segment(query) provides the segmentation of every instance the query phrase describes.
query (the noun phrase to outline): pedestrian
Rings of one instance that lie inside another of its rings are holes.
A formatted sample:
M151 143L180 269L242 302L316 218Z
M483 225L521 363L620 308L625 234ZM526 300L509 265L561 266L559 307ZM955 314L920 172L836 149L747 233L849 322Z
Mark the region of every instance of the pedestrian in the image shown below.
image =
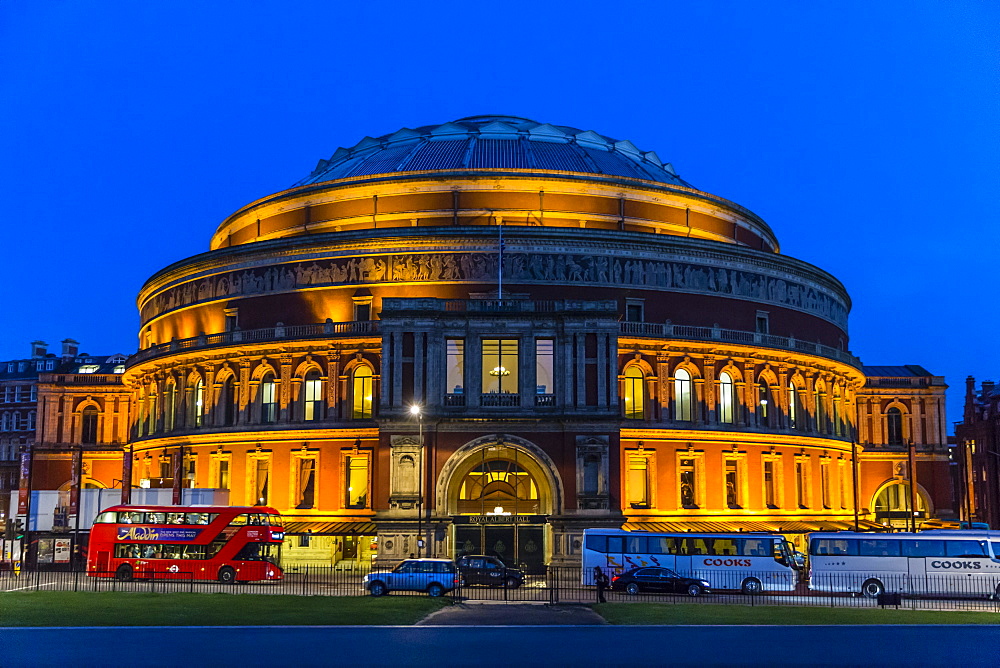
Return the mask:
M609 581L607 576L599 566L594 566L594 578L597 589L597 603L606 603L606 599L604 593L609 584Z

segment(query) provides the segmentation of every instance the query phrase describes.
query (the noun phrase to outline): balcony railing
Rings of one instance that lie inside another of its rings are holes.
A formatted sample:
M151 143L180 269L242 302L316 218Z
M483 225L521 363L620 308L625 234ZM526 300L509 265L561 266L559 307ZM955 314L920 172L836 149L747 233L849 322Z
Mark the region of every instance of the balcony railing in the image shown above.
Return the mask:
M480 405L488 407L520 407L520 395L515 393L485 393L480 395Z
M444 394L444 407L463 407L466 405L465 394Z
M39 377L39 383L56 383L62 385L122 385L122 378L120 374L98 374L82 373L80 374L41 374Z
M862 366L860 360L849 352L821 344L794 338L741 330L733 330L714 327L706 327L672 324L674 323L621 322L621 333L625 335L721 342L748 345L754 345L813 354L837 360L858 368Z
M126 366L131 366L143 361L169 353L220 345L229 345L241 343L310 338L364 336L373 335L379 333L379 321L367 321L331 322L303 325L294 325L288 326L280 324L273 327L250 330L237 330L213 334L205 334L184 339L175 339L169 342L151 346L136 353L128 358Z
M545 300L509 299L484 299L450 300L431 298L383 298L382 303L382 311L437 311L475 313L546 313L569 312L596 312L613 313L618 311L617 303L612 300L575 300L567 299Z

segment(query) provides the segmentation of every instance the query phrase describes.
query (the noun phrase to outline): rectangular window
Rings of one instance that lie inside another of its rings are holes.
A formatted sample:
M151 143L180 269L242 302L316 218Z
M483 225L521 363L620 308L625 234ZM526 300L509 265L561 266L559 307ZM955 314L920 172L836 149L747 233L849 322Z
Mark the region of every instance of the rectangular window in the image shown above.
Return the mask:
M762 311L757 311L756 318L756 332L759 334L769 334L769 316L768 312Z
M765 503L768 508L777 508L776 484L775 471L775 462L772 460L767 460L763 462L764 474L764 491Z
M536 394L542 395L554 393L554 341L551 339L536 339Z
M249 459L248 466L250 477L248 488L250 493L249 505L254 505L258 506L267 505L268 501L269 483L269 456L259 456L251 455Z
M519 342L515 339L483 339L482 344L482 393L518 393L518 376L519 362L518 358Z
M807 485L806 475L807 474L805 461L795 461L796 493L797 503L799 508L808 508L806 501Z
M359 302L354 302L354 321L366 321L371 320L371 301Z
M644 303L640 300L628 299L626 302L626 321L631 322L644 322Z
M628 455L628 477L626 482L627 486L628 502L632 508L650 508L650 495L649 460L646 456Z
M223 457L216 455L213 459L214 469L213 483L216 489L230 489L230 460L228 455Z
M267 379L261 385L261 406L262 410L261 421L265 424L270 424L277 421L278 408L276 392L276 384L273 379Z
M797 422L798 418L798 399L796 389L794 386L788 386L788 410L789 424L790 428L794 429L798 428Z
M368 463L369 459L367 455L351 455L346 458L345 466L346 476L346 483L345 508L368 508L368 490L369 482Z
M822 504L825 509L831 508L830 493L830 464L827 462L821 462L821 488Z
M838 460L838 478L839 486L840 508L845 510L847 507L847 468L845 460Z
M726 502L729 509L736 509L741 507L740 500L740 486L738 464L738 460L728 459L725 462L725 486Z
M311 509L315 507L316 492L316 456L294 456L292 460L295 466L294 477L295 492L294 505L295 509Z
M322 380L318 377L313 377L307 376L304 382L304 411L303 420L310 421L322 419Z
M679 471L680 475L680 505L684 508L697 508L697 500L696 459L681 459Z
M464 363L464 339L448 339L446 342L446 385L445 392L448 394L464 394L464 376L465 372Z

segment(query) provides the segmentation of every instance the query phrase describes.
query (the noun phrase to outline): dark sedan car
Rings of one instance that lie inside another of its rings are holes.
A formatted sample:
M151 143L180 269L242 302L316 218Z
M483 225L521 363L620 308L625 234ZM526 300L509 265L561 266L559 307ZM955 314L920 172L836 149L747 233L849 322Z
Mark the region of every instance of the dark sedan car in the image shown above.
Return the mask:
M626 592L633 595L643 592L672 593L686 594L693 597L710 592L710 583L705 580L683 577L669 569L657 567L643 567L630 570L612 578L611 586L613 590Z
M476 585L503 586L511 589L519 587L523 584L524 577L523 572L519 569L506 566L499 558L482 555L468 555L460 557L457 561L457 565L462 577L464 585Z

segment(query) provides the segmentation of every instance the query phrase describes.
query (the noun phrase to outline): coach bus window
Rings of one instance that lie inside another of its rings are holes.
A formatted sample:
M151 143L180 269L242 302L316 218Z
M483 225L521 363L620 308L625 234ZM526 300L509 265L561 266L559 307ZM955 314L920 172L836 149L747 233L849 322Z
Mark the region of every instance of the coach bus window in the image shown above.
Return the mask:
M624 537L616 536L608 536L608 552L613 553L621 553L625 552L624 545Z
M945 556L945 542L938 540L902 540L902 552L904 556L911 557L941 557Z
M649 551L652 554L669 554L669 547L668 538L658 537L648 537Z
M642 554L647 552L646 537L642 536L629 536L627 539L627 547L626 552L632 554Z
M744 539L742 552L743 556L769 556L772 552L770 539L755 538L753 539Z
M860 556L900 556L900 542L893 540L860 540L859 550Z
M812 554L819 556L858 556L858 541L841 539L825 538L812 541Z
M966 540L962 541L946 541L946 556L951 557L983 557L987 556L984 548L984 544L974 540Z
M719 538L715 538L713 545L713 554L720 556L735 556L738 554L735 539Z
M607 536L595 536L591 535L586 537L586 549L592 550L598 552L607 553Z

